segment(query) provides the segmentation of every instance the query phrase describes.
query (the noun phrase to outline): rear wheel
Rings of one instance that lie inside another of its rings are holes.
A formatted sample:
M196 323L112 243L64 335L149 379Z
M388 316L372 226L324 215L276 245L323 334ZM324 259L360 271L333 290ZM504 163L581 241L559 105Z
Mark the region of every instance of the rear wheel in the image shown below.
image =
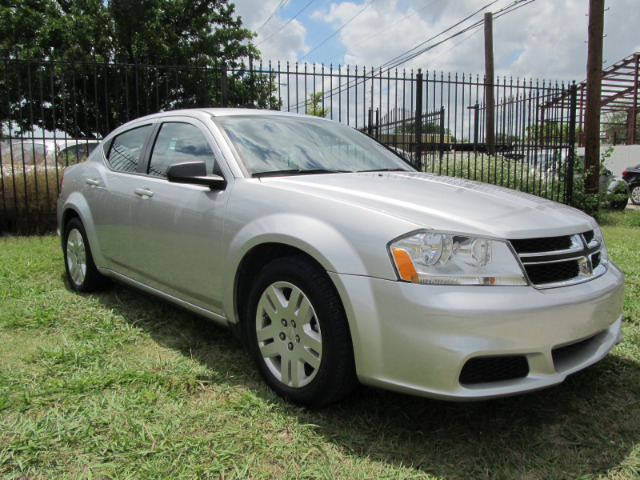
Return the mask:
M107 283L107 279L99 273L95 265L84 227L79 218L73 218L66 224L63 243L64 249L64 258L67 276L70 284L73 289L80 292L91 292L104 287Z
M333 284L324 271L312 262L300 257L276 259L264 267L257 277L250 294L246 329L249 348L260 372L268 384L277 394L298 404L311 407L320 407L338 400L345 396L357 385L350 333L342 304Z
M640 184L637 184L630 187L630 197L632 202L636 205L640 205Z

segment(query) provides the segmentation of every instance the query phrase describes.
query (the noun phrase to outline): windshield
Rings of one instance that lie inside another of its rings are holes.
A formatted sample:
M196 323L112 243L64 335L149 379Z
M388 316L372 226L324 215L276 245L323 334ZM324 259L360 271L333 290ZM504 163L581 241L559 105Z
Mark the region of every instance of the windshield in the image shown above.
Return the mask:
M295 117L271 115L242 115L236 116L219 117L215 119L227 135L241 158L240 159L251 176L286 175L321 173L393 170L414 171L411 167L396 155L365 135L345 125L312 117Z

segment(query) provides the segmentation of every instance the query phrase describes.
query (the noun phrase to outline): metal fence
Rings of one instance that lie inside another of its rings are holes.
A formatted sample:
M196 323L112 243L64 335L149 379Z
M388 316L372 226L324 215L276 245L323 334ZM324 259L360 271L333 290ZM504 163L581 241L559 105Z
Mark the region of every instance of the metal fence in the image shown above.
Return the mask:
M575 142L576 86L554 83L501 79L494 84L495 107L488 109L484 101L487 85L481 76L398 70L379 70L353 67L252 62L235 68L224 67L132 65L0 59L1 184L0 231L19 234L51 231L55 226L55 205L62 171L68 164L82 161L100 138L122 123L145 114L180 108L221 106L278 109L292 112L317 114L359 129L390 146L421 170L494 183L564 202L571 203L573 158ZM486 144L486 120L492 113L495 126L495 143Z

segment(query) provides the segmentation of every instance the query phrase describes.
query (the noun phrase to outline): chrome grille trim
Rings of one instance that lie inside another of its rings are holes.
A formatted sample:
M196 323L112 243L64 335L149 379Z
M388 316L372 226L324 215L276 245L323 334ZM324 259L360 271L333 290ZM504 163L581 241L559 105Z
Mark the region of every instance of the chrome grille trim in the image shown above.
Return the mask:
M510 241L530 284L539 289L557 288L587 282L604 274L607 269L608 262L602 254L605 249L604 245L593 230L579 234L569 235L562 237L516 240ZM555 245L565 247L555 250L550 250L542 246ZM537 243L541 246L541 251L532 251Z
M540 257L550 255L561 255L573 253L577 252L581 252L584 248L581 235L574 235L570 237L571 244L570 248L561 250L556 250L536 252L531 252L519 254L520 259Z

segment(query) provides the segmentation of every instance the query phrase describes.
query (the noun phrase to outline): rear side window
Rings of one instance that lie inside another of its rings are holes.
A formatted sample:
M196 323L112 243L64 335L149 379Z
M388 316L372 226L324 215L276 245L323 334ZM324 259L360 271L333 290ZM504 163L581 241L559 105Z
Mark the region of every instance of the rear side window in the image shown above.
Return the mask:
M146 138L150 132L152 127L151 125L146 125L125 132L115 137L112 141L107 160L111 168L116 171L134 173L137 171L138 166L145 142Z
M169 122L163 124L157 137L151 156L148 174L164 178L168 169L172 164L190 161L204 161L207 166L207 173L213 173L215 158L212 150L206 138L199 128L194 125L186 123Z

